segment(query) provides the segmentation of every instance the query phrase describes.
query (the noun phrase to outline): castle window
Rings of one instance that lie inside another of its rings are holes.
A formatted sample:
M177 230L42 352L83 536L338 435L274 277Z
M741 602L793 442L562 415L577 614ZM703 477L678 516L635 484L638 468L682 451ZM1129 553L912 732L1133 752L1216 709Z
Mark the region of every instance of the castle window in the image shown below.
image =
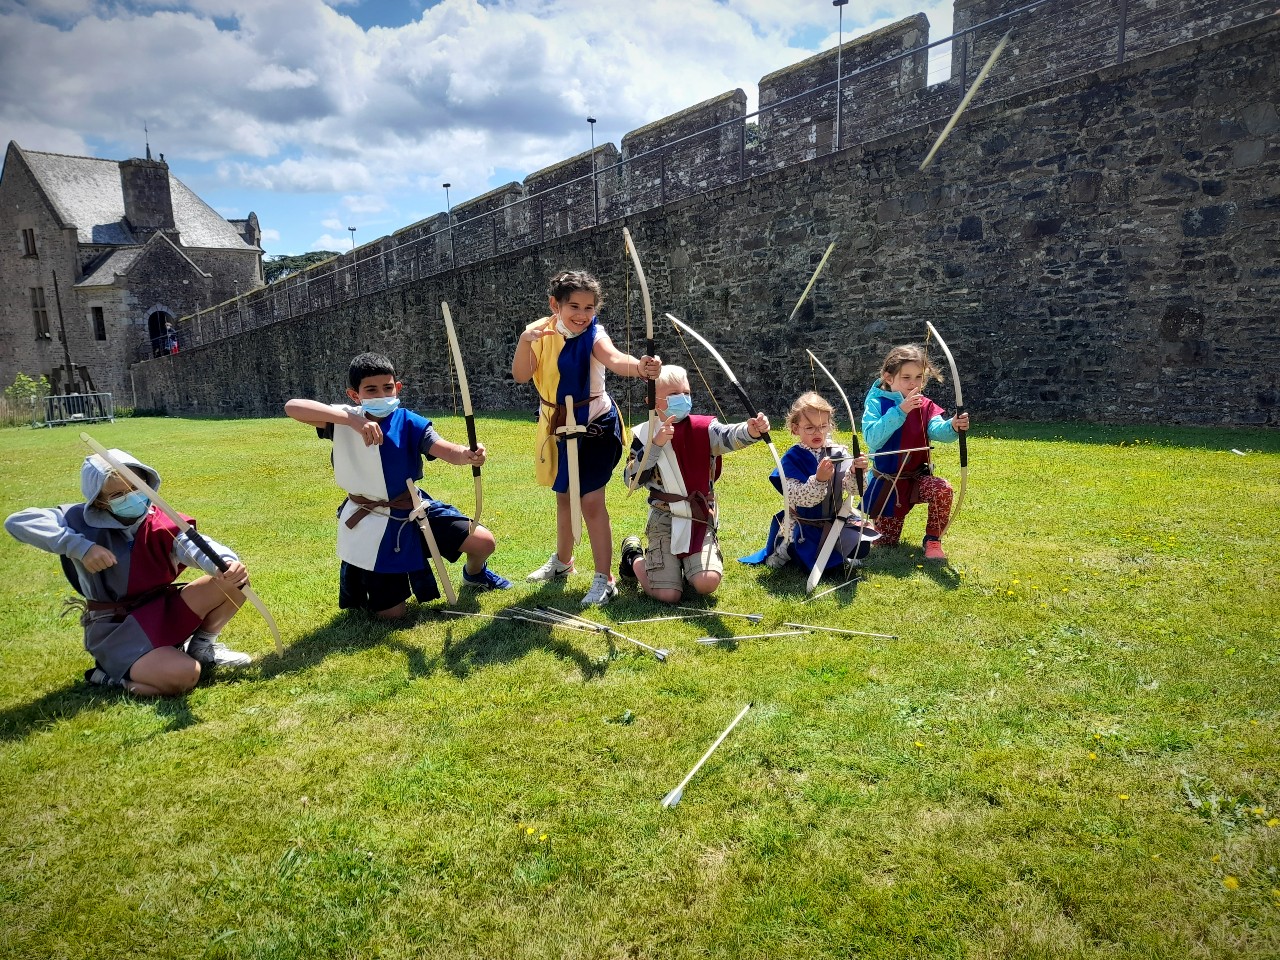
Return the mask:
M107 340L105 326L104 312L102 307L95 306L91 308L93 329L95 339L99 341L103 341Z
M45 302L45 294L42 287L30 288L30 298L36 337L40 339L51 339L48 315Z
M37 257L38 255L36 247L34 229L32 228L25 228L21 231L24 250L24 256L31 257Z

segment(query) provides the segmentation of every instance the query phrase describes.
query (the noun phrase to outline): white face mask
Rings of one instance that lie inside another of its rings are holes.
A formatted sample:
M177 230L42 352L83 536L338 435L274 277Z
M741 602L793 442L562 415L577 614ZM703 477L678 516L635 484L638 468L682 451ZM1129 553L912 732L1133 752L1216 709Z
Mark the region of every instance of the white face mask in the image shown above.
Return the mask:
M565 325L558 315L556 317L555 330L567 339L572 339L579 335L579 334L572 331Z

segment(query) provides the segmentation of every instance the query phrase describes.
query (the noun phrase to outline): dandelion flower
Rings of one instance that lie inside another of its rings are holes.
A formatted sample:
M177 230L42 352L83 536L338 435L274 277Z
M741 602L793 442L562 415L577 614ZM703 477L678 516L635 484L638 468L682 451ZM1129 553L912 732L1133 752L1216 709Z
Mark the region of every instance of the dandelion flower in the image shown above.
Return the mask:
M916 748L922 748L925 746L923 742L917 740L914 744Z
M1211 862L1215 863L1219 863L1221 860L1221 855L1216 854L1211 857Z
M1228 875L1223 878L1222 882L1224 887L1229 890L1238 890L1240 886L1239 880L1234 876Z
M1118 795L1119 800L1124 801L1128 801L1131 797L1127 794L1123 793Z
M539 841L541 842L545 842L548 838L547 834L544 833L539 836Z
M1097 760L1098 758L1096 752L1090 751L1087 757L1091 760Z
M1264 815L1266 811L1263 807L1254 807L1251 812L1255 815L1260 816Z
M533 835L535 832L534 828L530 827L527 827L525 831L527 835Z
M1274 828L1280 825L1280 819L1274 818L1270 818L1266 823L1267 828Z

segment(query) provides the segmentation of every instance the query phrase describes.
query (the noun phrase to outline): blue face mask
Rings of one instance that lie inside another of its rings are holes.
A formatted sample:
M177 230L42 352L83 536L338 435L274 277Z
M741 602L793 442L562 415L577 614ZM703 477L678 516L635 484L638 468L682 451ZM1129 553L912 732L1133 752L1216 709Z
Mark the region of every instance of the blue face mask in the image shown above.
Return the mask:
M150 502L145 495L137 491L131 492L115 496L108 499L108 510L119 519L132 522L144 516L148 509Z
M666 416L675 417L677 421L685 419L692 412L692 401L689 394L670 394L666 400Z
M399 397L389 397L369 399L361 399L361 407L365 413L376 418L382 418L391 414L399 405Z

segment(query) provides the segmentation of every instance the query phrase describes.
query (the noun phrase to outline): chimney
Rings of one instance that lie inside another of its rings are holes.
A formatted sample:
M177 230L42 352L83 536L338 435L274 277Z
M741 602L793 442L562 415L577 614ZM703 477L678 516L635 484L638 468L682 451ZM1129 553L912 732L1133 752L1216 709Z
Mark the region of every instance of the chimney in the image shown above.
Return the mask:
M134 158L119 162L119 166L126 218L130 227L141 242L145 242L156 231L167 232L176 242L177 236L173 214L168 167L164 160L158 161Z

